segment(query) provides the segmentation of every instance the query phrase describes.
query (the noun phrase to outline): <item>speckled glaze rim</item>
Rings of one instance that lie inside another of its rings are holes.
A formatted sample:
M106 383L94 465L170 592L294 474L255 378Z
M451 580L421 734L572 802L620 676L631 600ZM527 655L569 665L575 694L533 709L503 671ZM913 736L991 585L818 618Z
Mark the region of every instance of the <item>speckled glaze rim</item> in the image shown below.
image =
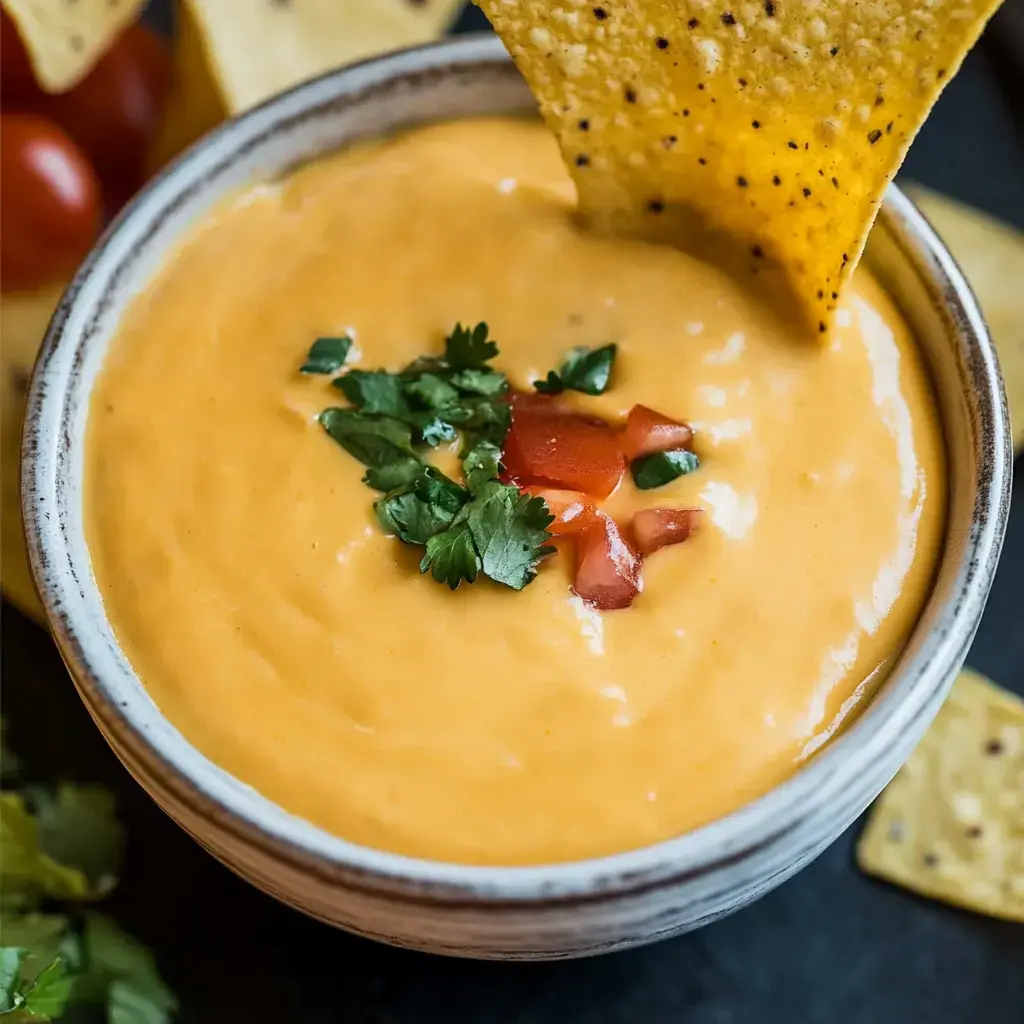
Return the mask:
M963 377L974 385L966 396L977 463L975 513L958 565L944 567L956 574L944 600L933 594L907 649L876 697L854 723L783 784L738 811L676 838L616 855L561 864L524 867L480 867L423 860L369 849L336 837L292 815L221 770L187 742L145 694L106 625L95 579L77 574L71 554L81 517L81 495L69 485L71 457L81 458L75 430L81 362L90 346L104 345L96 330L121 271L135 245L142 245L141 224L151 233L177 201L269 134L330 104L361 102L371 92L471 69L509 76L511 63L497 39L465 37L369 61L302 85L218 129L170 166L116 219L79 270L53 317L30 386L22 454L22 506L33 577L56 642L91 713L131 758L205 820L299 868L345 886L412 902L451 906L512 905L593 902L718 872L769 846L813 816L829 818L821 801L850 783L905 733L923 729L943 698L975 632L991 584L1008 516L1012 454L1008 417L996 358L981 313L960 271L922 215L897 188L890 189L881 216L931 285L950 325L970 340Z

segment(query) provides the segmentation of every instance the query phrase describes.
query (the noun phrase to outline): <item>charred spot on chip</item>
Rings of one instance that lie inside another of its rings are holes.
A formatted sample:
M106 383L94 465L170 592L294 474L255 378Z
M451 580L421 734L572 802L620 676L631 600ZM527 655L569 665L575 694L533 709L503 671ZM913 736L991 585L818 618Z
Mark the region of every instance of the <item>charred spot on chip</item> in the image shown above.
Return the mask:
M738 83L741 89L745 89L748 84L746 78L739 78Z
M838 293L834 291L832 291L831 294L831 298L835 301L838 297Z
M893 123L891 121L887 123L885 131L886 131L886 134L891 134L893 127Z
M582 119L578 121L578 126L581 131L588 131L590 127L589 119Z
M936 75L936 79L940 81L945 77L946 71L945 69L939 69Z
M698 90L703 91L705 90L705 86L704 83L698 83Z
M658 49L664 50L668 48L669 44L669 40L664 37L658 37L655 44Z
M606 20L608 16L608 12L602 7L598 6L593 8L593 13L596 20L601 21Z
M820 289L817 292L817 299L819 300L823 300L824 298L824 291Z
M780 186L782 182L781 176L775 175L772 178L772 184L775 186Z
M984 748L985 754L989 756L997 756L1003 753L1004 746L1001 740L997 738L993 738L988 740Z
M698 163L703 166L707 163L706 159L702 157L698 157Z
M905 833L903 822L899 819L894 819L889 825L886 834L886 838L894 842L900 842L904 839Z
M774 18L776 11L775 3L771 0L766 0L765 5L765 10L766 16L770 18Z
M842 253L842 266L845 266L849 261L849 257L847 253Z
M665 149L670 149L676 144L678 140L677 136L673 135L669 135L664 138L662 144Z
M839 183L838 178L834 176L831 178L831 182L835 188L839 188Z
M764 257L763 247L759 244L755 244L751 246L751 252L752 256L759 259Z
M748 187L748 180L742 175L737 177L736 181L738 186L742 188Z
M870 144L873 145L882 137L882 131L879 129L874 129L869 133L867 137Z
M979 839L983 834L982 826L974 824L965 829L965 837L972 839Z
M583 167L590 165L590 158L587 154L581 153L575 159L576 166Z
M838 54L839 50L839 46L833 46L830 50L830 55L834 57Z
M721 16L722 23L727 26L732 26L736 25L736 20L733 14L729 12L724 12Z
M689 109L685 108L682 111L682 115L685 117L689 117L690 113Z
M761 125L760 121L754 119L751 123L753 128L758 130L761 126Z
M799 147L796 141L790 140L787 144L789 149L794 150L798 150Z
M877 107L884 104L884 97L880 94L875 97L874 105Z
M824 173L823 169L818 168L818 173L820 177L824 177Z
M812 190L808 187L804 186L802 190L802 193L805 198L809 198L812 194Z
M659 214L663 212L665 207L663 201L659 198L654 198L649 200L647 206L648 211L655 214Z
M637 95L635 90L631 87L627 86L624 90L624 97L626 101L631 104L635 104L637 100Z
M696 17L691 17L687 24L691 30L699 27L699 21Z
M922 858L923 865L927 867L934 867L938 865L939 859L937 855L932 852L927 852Z
M827 329L826 325L823 321L819 321L818 328L819 333L825 333Z

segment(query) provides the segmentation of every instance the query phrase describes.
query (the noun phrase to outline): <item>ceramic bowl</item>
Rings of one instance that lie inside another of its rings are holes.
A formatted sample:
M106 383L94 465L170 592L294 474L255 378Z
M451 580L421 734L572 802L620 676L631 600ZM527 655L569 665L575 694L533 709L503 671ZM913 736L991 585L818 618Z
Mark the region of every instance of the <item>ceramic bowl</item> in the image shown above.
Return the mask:
M74 279L52 321L32 380L23 450L23 510L34 578L56 641L90 712L120 759L167 813L225 864L270 894L320 919L378 940L448 954L493 958L562 958L620 949L692 930L743 906L799 871L849 826L889 781L928 727L964 659L990 588L1006 523L1012 458L1006 409L997 362L981 314L959 270L925 220L897 189L890 190L871 240L869 259L916 332L931 372L946 439L950 484L947 536L931 597L897 666L863 714L794 776L762 798L700 829L654 845L601 859L537 867L472 867L413 859L354 845L291 815L212 763L184 739L152 702L114 639L93 575L83 529L83 440L91 390L121 313L192 224L227 193L247 183L282 175L295 165L364 137L441 118L531 110L531 96L496 39L470 37L376 59L310 82L267 103L211 134L154 181L111 226Z

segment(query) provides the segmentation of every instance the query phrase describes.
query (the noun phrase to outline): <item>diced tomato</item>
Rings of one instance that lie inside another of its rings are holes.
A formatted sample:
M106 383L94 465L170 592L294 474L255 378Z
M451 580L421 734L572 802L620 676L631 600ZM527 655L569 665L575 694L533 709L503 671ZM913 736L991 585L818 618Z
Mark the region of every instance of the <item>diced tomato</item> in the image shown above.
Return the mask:
M657 508L638 511L634 516L631 525L632 538L639 552L646 556L666 546L683 542L698 527L703 513L702 509L680 509Z
M659 452L691 448L693 435L691 428L687 425L671 419L643 405L635 405L628 414L623 439L623 449L627 459L632 460Z
M621 534L614 520L601 511L595 511L577 541L577 569L574 589L577 595L601 610L610 610L628 607L642 589L641 558Z
M588 496L576 491L553 489L534 485L523 488L526 492L543 499L555 521L547 527L556 540L578 534L583 530L596 510L595 504Z
M519 484L541 484L556 488L580 491L598 498L607 497L619 483L625 468L619 433L609 425L566 411L542 412L518 404L513 406L512 424L502 458L508 478Z

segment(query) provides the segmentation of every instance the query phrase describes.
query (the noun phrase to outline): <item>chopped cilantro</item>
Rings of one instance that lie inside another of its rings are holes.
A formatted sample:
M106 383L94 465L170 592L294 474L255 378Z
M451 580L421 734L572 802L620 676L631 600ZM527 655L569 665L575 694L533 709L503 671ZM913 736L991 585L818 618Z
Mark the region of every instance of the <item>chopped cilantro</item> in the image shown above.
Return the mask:
M332 374L338 371L344 364L351 348L352 342L348 335L339 337L321 337L316 339L309 351L305 362L300 368L300 372L307 374Z
M454 374L451 379L454 387L464 394L478 395L488 397L504 394L508 388L508 383L505 374L494 370L466 369Z
M684 450L674 450L653 454L633 461L630 468L634 482L638 489L645 490L656 488L664 485L681 476L696 470L699 465L698 457L692 452Z
M423 462L418 458L411 455L379 467L369 467L362 481L372 488L386 492L406 487L415 481L423 471Z
M607 389L617 351L617 344L611 343L595 349L580 347L572 349L558 371L549 371L545 379L534 382L535 389L542 393L557 394L564 390L574 390L591 395L600 395Z
M431 447L436 447L443 443L453 441L456 436L456 428L443 417L443 409L441 413L430 413L418 420L417 425L421 436L424 443Z
M481 440L468 450L463 459L463 471L468 487L475 493L487 482L498 477L501 470L501 451L500 447L487 440Z
M368 467L381 468L393 462L403 460L413 453L410 427L396 420L384 417L374 418L352 409L334 407L324 410L319 417L320 423L331 437L348 452Z
M466 517L485 575L516 590L521 589L536 575L536 567L540 560L556 549L544 546L551 536L546 528L554 521L543 499L523 494L514 486L493 481L483 485L473 502L466 509Z
M445 532L432 537L426 542L426 551L420 563L420 572L425 574L429 571L435 581L446 584L454 591L462 581L473 583L477 577L481 565L468 524L463 520L455 524Z
M487 362L498 354L498 346L494 341L488 339L488 325L482 321L470 330L457 323L451 334L446 340L444 360L452 370L475 369L483 368Z
M407 418L410 411L399 376L382 371L369 371L354 369L334 380L332 384L342 392L352 405L364 413L389 416L399 419Z
M425 371L422 375L406 383L405 390L412 400L430 410L437 410L453 404L458 400L459 394L458 390L439 375Z
M406 543L424 545L432 537L448 529L469 497L469 492L432 467L425 467L418 478L406 489L393 492L379 499L373 506L384 531L395 535Z

